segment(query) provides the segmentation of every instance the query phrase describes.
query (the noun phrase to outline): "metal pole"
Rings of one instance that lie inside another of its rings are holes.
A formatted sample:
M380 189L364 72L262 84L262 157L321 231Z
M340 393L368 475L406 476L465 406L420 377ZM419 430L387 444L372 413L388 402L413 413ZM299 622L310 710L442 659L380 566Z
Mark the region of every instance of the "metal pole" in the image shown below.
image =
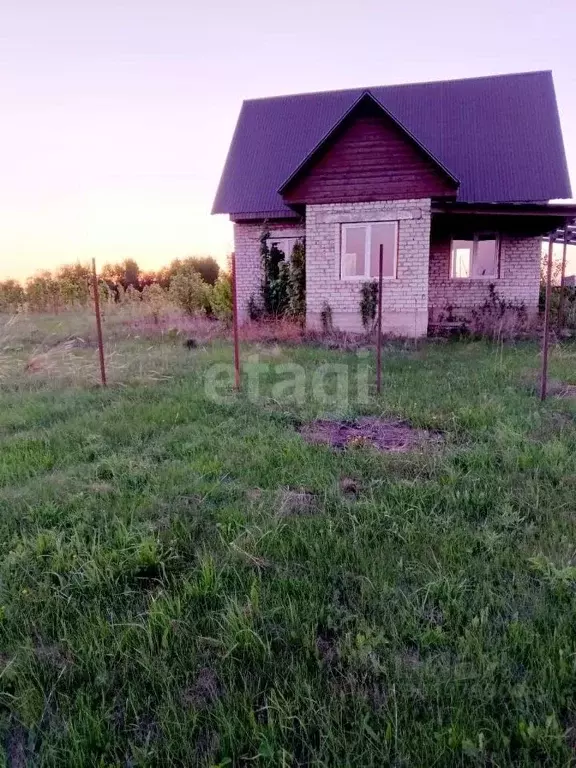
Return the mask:
M232 280L232 292L233 314L233 332L234 354L235 382L234 386L236 390L240 390L240 365L239 350L238 327L237 289L236 284L236 261L235 252L233 252L231 258Z
M103 387L107 386L105 363L102 331L100 307L98 281L96 269L96 262L94 257L92 260L92 276L96 322L99 351L101 378L101 382Z
M551 287L553 252L554 236L550 234L549 242L546 289L545 300L545 309L542 352L542 367L540 397L541 401L546 400L547 390L548 353L549 345L549 324L551 296Z
M563 249L561 273L559 297L558 314L557 320L558 326L558 331L561 332L564 320L563 316L564 312L564 289L567 255L568 231L567 225L565 225L564 232Z
M379 395L381 391L381 354L382 332L382 306L383 268L383 244L380 244L379 249L379 272L378 295L378 308L377 331L376 362L377 367L376 376L376 390Z

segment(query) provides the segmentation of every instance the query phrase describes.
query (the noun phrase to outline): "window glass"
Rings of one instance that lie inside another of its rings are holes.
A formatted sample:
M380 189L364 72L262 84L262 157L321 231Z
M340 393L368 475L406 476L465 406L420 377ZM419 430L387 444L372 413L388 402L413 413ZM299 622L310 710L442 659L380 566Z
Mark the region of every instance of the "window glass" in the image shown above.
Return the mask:
M475 252L473 262L472 277L480 277L497 276L497 242L494 234L484 235L477 235Z
M383 246L383 271L382 273L384 277L395 277L396 233L396 222L384 222L371 224L370 267L370 277L379 277L379 249L381 243Z
M366 229L366 226L348 227L343 229L343 245L341 263L341 277L350 277L363 276L365 272Z
M451 262L451 278L475 278L480 279L485 278L498 277L498 239L494 233L478 233L471 239L456 239L452 241Z
M289 260L291 258L293 249L298 239L299 238L270 238L268 241L268 246L270 249L274 246L284 254L285 258Z
M452 253L451 276L457 278L470 278L473 248L474 244L472 240L453 240L452 245Z

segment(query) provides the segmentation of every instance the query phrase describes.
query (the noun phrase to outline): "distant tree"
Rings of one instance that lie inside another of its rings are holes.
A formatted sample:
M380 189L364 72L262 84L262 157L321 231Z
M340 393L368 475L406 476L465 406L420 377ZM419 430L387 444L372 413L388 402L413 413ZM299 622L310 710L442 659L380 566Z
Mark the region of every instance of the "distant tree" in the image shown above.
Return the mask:
M182 264L181 268L174 274L170 281L170 295L175 304L185 311L188 314L192 315L206 308L206 285L203 281L199 273L189 264Z
M58 311L60 304L60 295L58 283L49 271L43 271L28 279L26 286L26 300L31 311Z
M140 271L139 267L137 263L134 259L127 259L123 262L124 266L124 281L126 286L131 285L135 287L139 287L139 279Z
M58 290L60 299L64 305L69 306L79 305L84 307L90 300L91 271L88 266L78 263L71 265L65 265L59 268L54 278L58 285Z
M134 259L127 259L122 262L109 264L104 265L101 270L101 277L107 281L116 284L121 284L125 290L131 285L139 290L140 286L139 280L140 274L140 269L137 263Z
M16 312L23 303L25 298L25 294L24 289L21 284L14 280L10 279L0 283L0 312Z
M115 284L117 284L121 282L124 276L124 269L122 263L108 263L103 265L100 271L100 276L108 282Z
M143 291L145 287L155 285L159 285L158 273L152 270L148 270L145 272L141 272L139 276L139 283Z
M184 268L192 268L199 273L205 283L209 285L214 285L218 277L220 270L218 263L211 257L188 257L184 259L176 259L171 262L169 266L162 269L157 273L157 280L163 288L169 288L173 277Z
M220 271L220 267L213 257L208 256L206 257L192 257L185 259L185 262L191 264L201 276L204 282L212 286L216 284Z

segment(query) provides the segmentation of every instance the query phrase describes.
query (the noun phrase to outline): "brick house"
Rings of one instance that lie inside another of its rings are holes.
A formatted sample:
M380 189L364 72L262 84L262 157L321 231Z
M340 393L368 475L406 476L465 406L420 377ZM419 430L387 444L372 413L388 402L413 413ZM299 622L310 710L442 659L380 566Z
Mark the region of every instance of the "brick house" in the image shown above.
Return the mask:
M451 314L465 314L484 301L491 283L505 300L523 304L529 312L537 310L542 237L576 217L576 207L547 201L572 197L551 72L537 72L481 78L286 96L247 101L243 104L212 211L229 214L234 226L239 316L245 320L250 295L258 296L261 281L259 243L265 221L272 241L289 256L296 240L306 239L306 325L317 327L323 307L330 305L335 326L344 330L360 330L359 300L362 282L378 277L379 249L383 248L383 331L408 336L425 336L430 325Z

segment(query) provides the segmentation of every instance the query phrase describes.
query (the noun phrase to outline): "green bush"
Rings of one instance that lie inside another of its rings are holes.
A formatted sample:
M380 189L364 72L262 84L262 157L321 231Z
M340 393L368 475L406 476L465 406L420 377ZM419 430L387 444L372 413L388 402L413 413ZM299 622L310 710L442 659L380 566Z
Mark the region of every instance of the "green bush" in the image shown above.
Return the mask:
M144 287L142 291L142 300L150 309L155 323L158 323L160 316L170 303L168 292L161 287L158 283L153 283Z
M213 314L219 319L226 321L231 321L233 309L232 298L232 281L231 274L226 272L220 272L217 280L210 292L210 302Z
M173 302L188 314L193 315L205 310L207 293L206 286L200 275L193 267L187 265L182 267L179 271L175 273L171 280L169 292Z
M576 286L565 286L563 290L564 294L563 309L562 314L564 327L572 329L576 329ZM551 291L550 315L552 324L557 323L560 303L560 287L554 284ZM544 313L546 288L545 284L541 284L539 300L539 310Z

